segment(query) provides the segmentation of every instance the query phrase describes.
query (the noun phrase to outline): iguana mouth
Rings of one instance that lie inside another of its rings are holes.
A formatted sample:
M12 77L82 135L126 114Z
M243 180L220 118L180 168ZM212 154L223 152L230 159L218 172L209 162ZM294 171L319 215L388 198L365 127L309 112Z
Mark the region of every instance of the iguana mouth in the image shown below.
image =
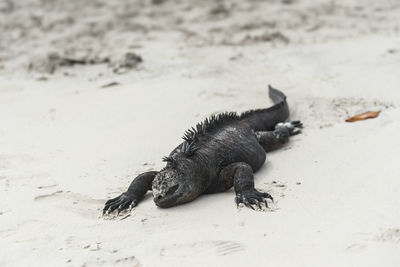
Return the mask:
M178 194L180 195L169 195L162 197L159 196L154 198L154 201L157 206L161 208L166 208L171 207L175 205L177 200L182 194Z

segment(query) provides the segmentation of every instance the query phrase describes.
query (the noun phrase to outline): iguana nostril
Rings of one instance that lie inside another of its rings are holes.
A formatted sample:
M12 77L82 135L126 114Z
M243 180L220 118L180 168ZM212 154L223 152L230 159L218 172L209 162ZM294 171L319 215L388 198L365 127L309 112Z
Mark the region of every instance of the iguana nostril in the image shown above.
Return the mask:
M162 198L161 194L160 196L159 194L157 197L158 200L161 200Z

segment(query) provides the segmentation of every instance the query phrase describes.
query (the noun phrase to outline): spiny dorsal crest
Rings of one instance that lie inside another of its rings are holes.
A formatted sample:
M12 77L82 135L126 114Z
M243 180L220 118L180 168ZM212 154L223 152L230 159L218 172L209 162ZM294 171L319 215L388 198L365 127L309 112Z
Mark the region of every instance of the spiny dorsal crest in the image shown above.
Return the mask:
M173 165L175 164L175 160L170 156L164 156L162 159L162 161L169 163Z
M187 142L189 141L185 139L185 141L182 146L181 151L182 152L186 155L189 156L193 155L199 148L199 147L197 144L198 138L198 134L197 132L193 132L192 139L191 137L191 142Z
M182 138L186 141L182 147L183 152L188 155L192 155L195 151L199 149L197 144L198 138L212 132L212 131L229 123L238 120L239 116L234 112L224 112L226 113L215 114L210 117L205 119L204 121L199 123L195 126L185 131L184 135Z

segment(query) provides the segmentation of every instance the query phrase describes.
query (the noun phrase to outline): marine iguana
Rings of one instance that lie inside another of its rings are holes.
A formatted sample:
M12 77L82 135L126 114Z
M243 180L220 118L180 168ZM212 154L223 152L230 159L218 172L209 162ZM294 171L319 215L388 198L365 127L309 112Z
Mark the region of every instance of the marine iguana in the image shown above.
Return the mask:
M168 157L162 158L166 163L165 167L159 171L151 171L141 174L134 179L126 192L117 197L107 201L103 210L103 214L110 213L115 210L119 212L130 207L136 207L148 190L152 190L155 204L163 209L191 201L203 194L211 194L225 191L233 187L236 194L235 200L237 205L241 203L253 209L263 203L267 206L267 199L274 200L270 194L256 190L254 186L254 173L264 164L267 152L277 149L287 142L290 136L300 133L302 126L301 121L284 122L289 116L289 110L285 95L280 91L269 86L269 95L275 104L271 108L250 110L239 115L234 112L227 112L211 116L185 132L183 137L184 141L173 150Z

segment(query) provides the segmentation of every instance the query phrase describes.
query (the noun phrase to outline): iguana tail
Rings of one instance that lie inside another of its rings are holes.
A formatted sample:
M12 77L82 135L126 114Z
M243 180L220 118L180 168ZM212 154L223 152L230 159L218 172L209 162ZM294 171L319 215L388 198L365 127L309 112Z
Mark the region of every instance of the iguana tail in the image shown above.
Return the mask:
M282 92L278 90L273 88L269 84L269 97L273 100L274 105L268 108L264 109L260 109L247 111L241 114L239 118L249 124L252 129L256 131L272 131L277 123L285 121L289 116L289 110L288 105L286 101L286 96Z

